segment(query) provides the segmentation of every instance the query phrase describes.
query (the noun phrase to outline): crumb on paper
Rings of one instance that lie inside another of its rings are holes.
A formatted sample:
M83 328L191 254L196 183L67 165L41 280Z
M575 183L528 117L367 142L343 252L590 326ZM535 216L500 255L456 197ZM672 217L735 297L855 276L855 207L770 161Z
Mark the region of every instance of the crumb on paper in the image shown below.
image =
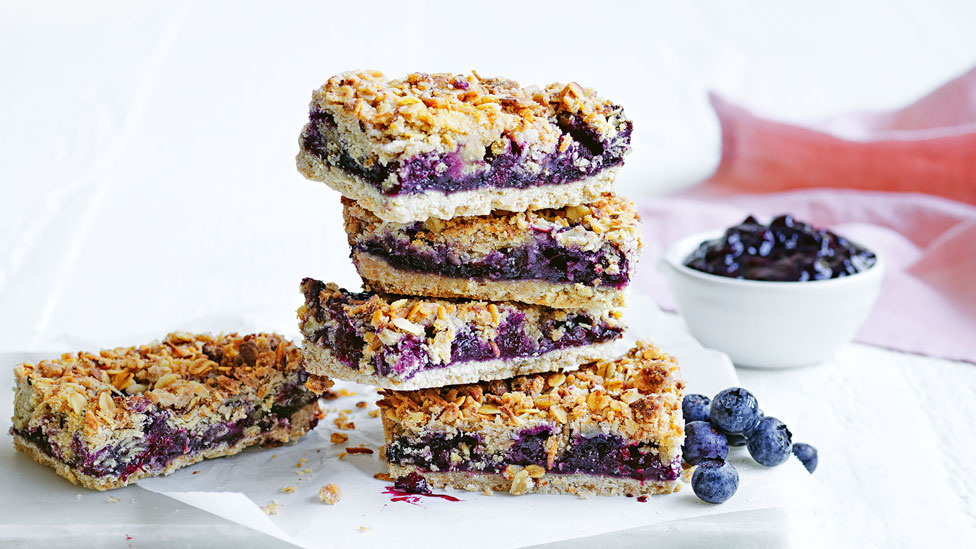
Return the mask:
M350 421L348 417L345 413L340 413L338 417L333 420L334 424L341 430L352 430L356 428L354 422Z
M488 496L493 496L494 494L493 490L489 488L486 488L482 493L483 495Z
M365 401L360 401L355 404L356 407L361 408L366 408L368 405L369 404Z
M346 459L344 458L348 455L347 452L343 451L338 454L338 458L341 460Z
M199 474L200 471L198 470L196 470L191 473L195 475L198 474Z
M330 390L326 391L320 395L320 398L324 400L328 401L336 399L339 395L335 392Z
M106 501L110 503L120 503L120 499L116 497L112 496L110 496L106 498Z
M344 409L340 411L342 412L340 413L345 414L350 414L354 411L350 409Z
M350 447L346 449L346 452L350 454L372 454L375 452L371 449L366 447L359 446L361 447Z
M294 493L297 489L298 488L294 485L289 485L281 488L280 491L283 493Z
M359 528L360 532L364 532L363 533L370 531L370 528L367 526L360 526Z
M270 458L273 459L277 456L275 454L271 454Z
M377 473L373 475L375 479L376 479L387 482L393 482L394 479L387 473Z
M343 433L332 433L330 437L330 441L334 444L342 444L348 441L348 435Z
M316 449L316 452L319 453L321 452L321 449Z
M367 413L370 418L374 418L379 417L380 411L380 410L376 409L378 410L372 410Z
M321 501L329 505L333 505L337 503L341 500L342 493L340 487L335 484L329 484L321 487L318 493L318 496Z
M268 515L277 515L280 509L280 505L275 501L273 500L261 508Z
M345 389L340 389L338 392L339 396L346 397L350 396L354 396L357 394L354 392L352 392Z
M312 470L308 468L307 468L302 471L306 474L308 474L312 473Z
M82 494L78 493L80 494L76 494L75 499L77 500L81 500L82 498Z

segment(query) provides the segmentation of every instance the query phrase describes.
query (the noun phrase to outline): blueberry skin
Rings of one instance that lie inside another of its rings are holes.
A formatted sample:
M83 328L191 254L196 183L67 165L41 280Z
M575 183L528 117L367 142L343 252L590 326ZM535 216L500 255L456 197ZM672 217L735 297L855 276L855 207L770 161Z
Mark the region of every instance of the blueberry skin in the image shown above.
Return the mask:
M750 454L756 461L762 465L771 467L780 465L786 461L792 452L792 434L784 423L774 417L764 417L748 438L747 447Z
M710 413L710 399L706 396L698 394L686 394L682 401L682 410L683 416L686 422L699 421L709 421Z
M710 407L710 422L726 434L743 434L753 429L759 421L759 407L756 398L748 391L742 388L730 388L720 392L712 401Z
M816 470L818 463L818 450L813 446L806 443L797 443L793 445L792 452L801 462L811 475Z
M706 502L717 504L725 502L736 493L739 483L739 474L733 466L723 460L704 460L698 466L692 475L692 488L697 497Z
M726 437L728 442L731 447L739 447L747 445L748 436L752 433L754 429L742 434L727 434ZM760 420L764 417L764 412L760 409L758 416Z
M729 451L729 446L725 436L707 421L693 421L686 424L685 429L685 440L682 449L682 457L688 464L696 465L705 459L725 459Z

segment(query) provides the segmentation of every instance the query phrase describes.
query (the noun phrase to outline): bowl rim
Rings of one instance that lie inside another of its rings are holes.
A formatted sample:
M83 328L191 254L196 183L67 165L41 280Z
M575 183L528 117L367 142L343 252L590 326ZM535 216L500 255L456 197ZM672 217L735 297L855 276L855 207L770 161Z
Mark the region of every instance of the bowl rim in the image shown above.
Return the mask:
M860 283L866 279L881 276L885 269L885 258L875 248L863 245L858 241L843 237L852 243L874 253L876 261L870 268L852 275L822 280L794 281L768 281L726 277L697 270L684 265L684 259L704 241L719 237L727 230L723 228L698 232L675 240L667 247L660 259L660 263L685 276L701 280L707 283L720 284L737 287L796 289L801 288L823 288Z

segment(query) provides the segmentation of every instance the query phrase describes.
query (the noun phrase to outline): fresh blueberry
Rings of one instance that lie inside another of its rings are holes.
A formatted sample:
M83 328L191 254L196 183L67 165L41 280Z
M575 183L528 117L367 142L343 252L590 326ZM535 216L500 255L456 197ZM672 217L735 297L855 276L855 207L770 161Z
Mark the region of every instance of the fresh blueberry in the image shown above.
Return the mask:
M709 411L710 399L706 396L698 394L688 394L684 396L682 403L682 410L684 418L686 422L699 421L708 421L710 415Z
M818 463L818 450L813 446L806 443L797 443L793 445L792 452L801 462L811 475L816 470Z
M710 407L710 422L726 434L743 434L753 429L759 421L759 407L756 398L748 391L742 388L729 388L719 393L712 401Z
M747 443L748 437L752 432L755 428L752 428L754 429L742 434L727 434L726 437L730 447L738 447L745 446ZM760 420L764 417L764 412L761 410L759 410L758 416Z
M731 464L719 459L703 460L696 469L692 477L692 488L697 497L706 502L718 504L726 501L737 491L739 480L738 472Z
M682 449L683 458L687 464L696 465L704 459L720 459L724 460L728 453L729 449L728 443L724 435L708 422L702 421L693 421L686 424L685 429L685 440Z
M784 423L773 417L765 417L759 423L748 438L747 447L750 454L757 462L765 466L776 466L786 462L792 450L792 434Z

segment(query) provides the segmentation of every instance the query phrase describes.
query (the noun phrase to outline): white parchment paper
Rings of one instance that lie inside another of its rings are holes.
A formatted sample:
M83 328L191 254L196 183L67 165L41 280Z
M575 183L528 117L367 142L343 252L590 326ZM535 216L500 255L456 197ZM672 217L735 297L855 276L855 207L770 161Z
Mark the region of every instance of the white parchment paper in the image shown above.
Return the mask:
M140 481L140 486L302 547L336 547L354 544L395 544L406 539L421 542L427 547L456 547L461 539L466 547L522 546L583 537L707 515L769 509L781 516L784 509L809 508L821 500L819 487L795 459L777 468L764 468L751 460L744 448L733 449L730 458L741 474L738 493L722 506L700 503L687 483L678 494L651 497L642 503L633 498L616 498L530 495L515 497L500 492L492 496L466 492L444 492L462 501L424 497L415 502L395 501L387 491L391 484L374 478L374 474L386 471L377 448L384 443L380 419L368 417L378 397L372 387L338 382L334 390L344 389L351 394L325 403L328 416L313 433L294 445L272 449L252 449L234 457L208 461L165 477ZM629 312L630 338L648 337L679 358L688 391L711 395L738 382L727 356L701 347L676 322L666 322L652 302L633 295ZM342 489L342 500L334 505L321 504L316 493L325 484L336 484ZM343 410L355 424L355 429L340 431L333 421ZM352 446L365 446L375 453L339 456L340 452ZM329 437L336 431L349 435L347 444L333 445ZM261 509L272 502L277 505L277 514L268 515ZM365 409L355 406L365 401Z

